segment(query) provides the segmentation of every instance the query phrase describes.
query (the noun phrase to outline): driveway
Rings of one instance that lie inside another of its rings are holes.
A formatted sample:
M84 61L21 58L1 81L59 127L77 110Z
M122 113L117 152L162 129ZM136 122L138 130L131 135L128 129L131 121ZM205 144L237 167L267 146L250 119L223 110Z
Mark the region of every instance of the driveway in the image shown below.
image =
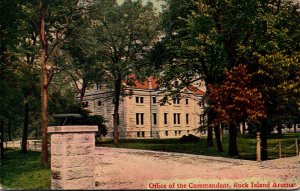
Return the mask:
M260 162L198 155L149 151L126 149L99 147L96 150L97 157L96 162L96 183L97 189L219 189L283 189L300 188L300 157L293 157Z

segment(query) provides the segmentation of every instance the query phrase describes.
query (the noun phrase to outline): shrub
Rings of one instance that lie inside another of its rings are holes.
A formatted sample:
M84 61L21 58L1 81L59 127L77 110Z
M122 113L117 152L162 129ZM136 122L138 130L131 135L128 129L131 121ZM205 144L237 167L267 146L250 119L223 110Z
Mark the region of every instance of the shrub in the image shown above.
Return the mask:
M192 142L196 142L200 140L200 138L191 134L188 134L188 136L184 135L180 138L180 142L185 142L183 143Z
M54 118L54 120L49 124L52 125L56 126L59 125L94 125L98 126L98 131L96 134L96 139L100 138L101 136L105 136L107 133L107 129L106 127L104 118L100 115L96 115L92 116L88 115L81 115L81 117L71 117L73 116L67 117L67 121L65 117Z

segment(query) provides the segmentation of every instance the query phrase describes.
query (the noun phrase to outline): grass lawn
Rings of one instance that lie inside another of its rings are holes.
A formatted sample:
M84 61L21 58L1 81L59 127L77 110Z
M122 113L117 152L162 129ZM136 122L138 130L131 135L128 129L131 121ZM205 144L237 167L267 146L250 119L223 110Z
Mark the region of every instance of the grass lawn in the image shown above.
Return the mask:
M224 134L223 139L223 144L224 152L220 153L217 151L216 144L211 148L206 148L206 137L201 138L200 141L196 142L183 143L178 140L180 139L159 139L161 140L141 139L138 140L134 139L120 140L120 142L117 146L113 144L113 141L104 141L96 146L112 147L125 148L138 149L171 152L186 153L200 155L217 156L228 157L227 153L228 151L228 136ZM283 147L288 147L294 144L296 139L300 140L300 133L287 133L282 135L271 135L268 140L268 149L271 149L277 145L279 141L281 141L282 147L282 157L295 156L295 146L289 149ZM256 137L253 135L238 135L238 146L239 156L236 158L251 160L256 160ZM278 158L278 147L274 150L269 151L269 158L272 159Z
M0 183L3 189L28 189L32 190L43 189L50 189L50 167L43 167L40 162L41 154L40 152L29 152L26 154L21 153L21 151L17 150L5 150L5 158L3 162L2 166L0 166Z

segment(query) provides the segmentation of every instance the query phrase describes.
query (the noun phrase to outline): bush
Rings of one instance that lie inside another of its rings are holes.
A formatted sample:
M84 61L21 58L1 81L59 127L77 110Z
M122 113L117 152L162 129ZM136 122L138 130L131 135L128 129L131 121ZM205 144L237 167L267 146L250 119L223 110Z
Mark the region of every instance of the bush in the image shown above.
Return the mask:
M66 121L65 122L65 117L55 118L54 121L52 121L51 125L57 126L62 125L94 125L98 126L98 131L96 134L96 139L100 138L101 136L105 136L107 133L107 129L106 127L104 118L102 116L98 115L91 116L87 115L82 115L82 117L68 117Z
M98 132L96 134L96 138L100 138L102 136L100 135L105 136L107 134L107 130L105 125L105 121L102 116L98 115L93 115L95 116L85 116L81 119L78 120L78 124L81 125L97 125L98 127Z
M197 142L201 139L200 138L191 134L188 134L188 136L184 135L180 138L180 142L185 142L183 143L192 142Z

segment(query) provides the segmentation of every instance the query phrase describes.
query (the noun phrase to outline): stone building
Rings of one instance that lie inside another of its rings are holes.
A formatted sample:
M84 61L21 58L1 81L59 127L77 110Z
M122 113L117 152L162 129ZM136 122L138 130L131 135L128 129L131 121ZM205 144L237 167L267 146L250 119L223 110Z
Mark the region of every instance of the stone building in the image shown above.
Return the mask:
M119 107L119 138L174 138L189 134L200 136L199 127L204 124L204 117L203 113L204 107L202 99L204 92L192 86L187 89L186 93L181 95L181 97L175 97L169 98L165 104L162 104L161 101L165 94L157 88L156 80L151 77L149 77L145 82L141 83L137 80L134 81L135 85L126 87L125 91L129 94L121 99ZM83 104L86 109L90 110L92 115L100 115L104 117L107 122L108 133L107 135L108 139L113 137L113 117L114 101L111 92L107 88L95 87L87 91L83 100Z

